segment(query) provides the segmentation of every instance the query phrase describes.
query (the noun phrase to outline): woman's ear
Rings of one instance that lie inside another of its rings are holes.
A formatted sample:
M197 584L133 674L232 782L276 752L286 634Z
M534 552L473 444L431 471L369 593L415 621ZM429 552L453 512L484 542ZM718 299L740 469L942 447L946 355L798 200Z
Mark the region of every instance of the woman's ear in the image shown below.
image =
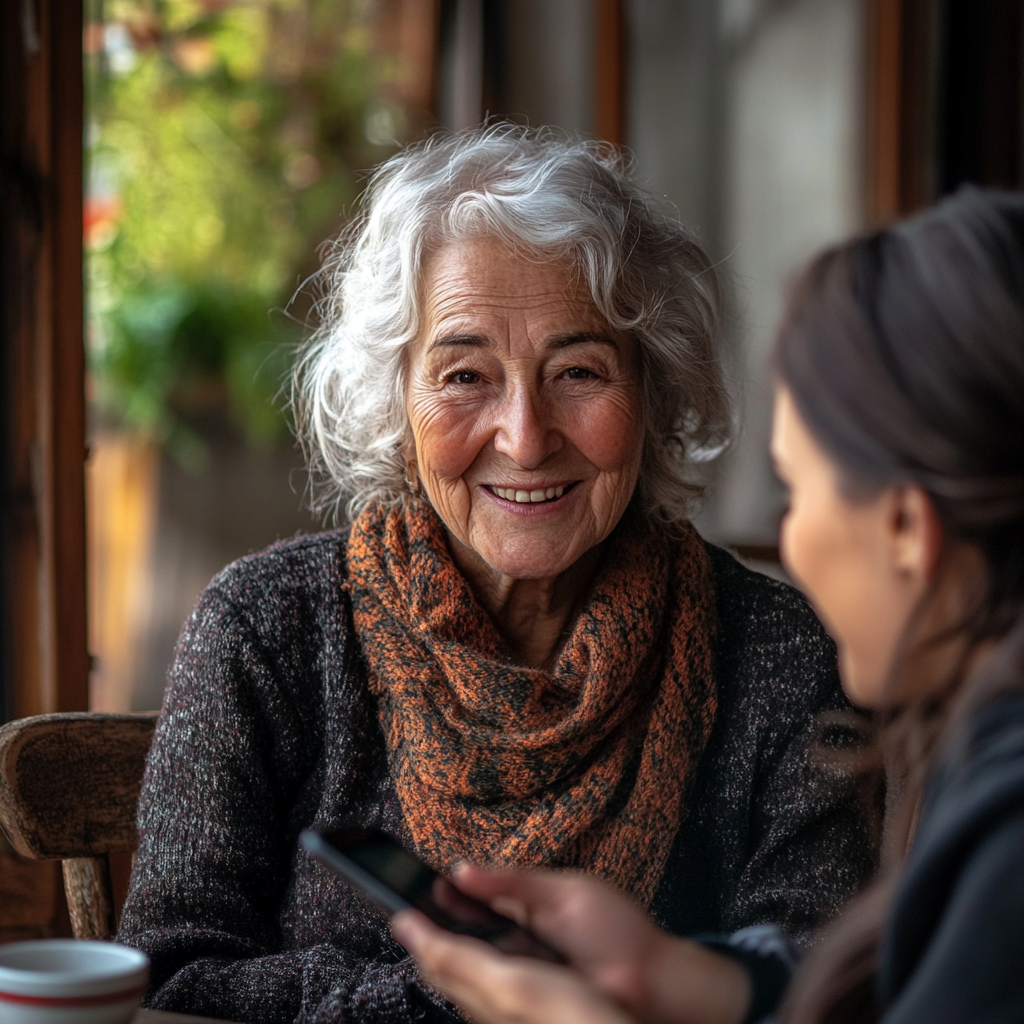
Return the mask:
M919 485L910 484L893 488L890 521L892 549L894 567L898 573L925 581L931 580L936 570L944 543L944 530L931 498Z
M410 429L399 449L399 453L405 464L404 476L407 489L412 495L417 497L421 494L422 488L418 467L415 442Z
M415 463L417 459L417 451L414 437L411 429L407 426L402 440L398 449L398 454L407 467L411 463Z

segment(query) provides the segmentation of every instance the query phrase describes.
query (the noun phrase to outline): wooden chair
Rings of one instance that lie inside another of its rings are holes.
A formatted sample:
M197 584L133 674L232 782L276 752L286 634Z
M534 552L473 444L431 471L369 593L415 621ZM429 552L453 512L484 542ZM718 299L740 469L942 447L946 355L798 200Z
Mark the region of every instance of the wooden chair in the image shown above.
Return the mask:
M0 727L0 824L17 853L31 859L62 859L64 882L73 934L77 938L111 938L116 932L109 854L135 851L137 844L135 817L145 759L152 741L157 714L57 713L16 720Z

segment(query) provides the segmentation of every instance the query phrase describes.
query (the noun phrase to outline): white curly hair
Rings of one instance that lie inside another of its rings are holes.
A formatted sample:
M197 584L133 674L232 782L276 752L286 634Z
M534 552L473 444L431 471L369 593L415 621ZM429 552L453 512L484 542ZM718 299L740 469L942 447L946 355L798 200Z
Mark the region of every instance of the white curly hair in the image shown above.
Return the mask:
M434 137L406 148L379 166L370 178L357 217L335 242L326 245L315 312L319 323L297 361L292 386L292 409L310 473L311 504L316 513L354 516L371 501L396 502L408 492L402 448L410 435L405 403L408 346L420 331L420 284L425 257L442 246L481 236L491 236L533 259L569 261L610 326L636 337L640 354L645 438L638 490L646 514L668 525L686 519L701 488L693 479L691 462L725 446L731 423L719 356L720 291L709 257L666 204L631 181L628 163L614 147L541 129L502 124Z

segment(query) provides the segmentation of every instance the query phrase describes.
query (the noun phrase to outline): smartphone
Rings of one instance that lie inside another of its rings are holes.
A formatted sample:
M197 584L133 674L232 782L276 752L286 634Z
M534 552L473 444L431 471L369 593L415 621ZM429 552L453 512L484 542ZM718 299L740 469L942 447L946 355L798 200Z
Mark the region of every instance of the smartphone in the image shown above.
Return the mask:
M386 834L372 829L346 829L323 834L307 829L299 835L299 844L315 858L338 873L391 915L412 906L445 930L486 940L504 953L564 963L563 957L526 929L461 891L449 880L436 872Z

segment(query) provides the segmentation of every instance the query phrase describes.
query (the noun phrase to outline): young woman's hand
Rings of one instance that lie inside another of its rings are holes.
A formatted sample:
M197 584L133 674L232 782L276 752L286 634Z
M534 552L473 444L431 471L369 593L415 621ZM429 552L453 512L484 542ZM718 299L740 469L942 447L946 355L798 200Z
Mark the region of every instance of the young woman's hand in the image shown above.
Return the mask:
M407 910L396 915L392 925L393 934L417 959L424 979L453 1002L476 1024L636 1024L636 1019L602 995L577 971L539 960L505 955L483 941L456 935L439 928L417 911Z
M527 927L566 957L568 968L528 958L505 956L486 943L443 931L413 910L396 915L391 926L394 936L417 958L426 979L481 1024L619 1024L640 1020L662 1024L736 1024L745 1016L751 994L746 972L732 961L659 930L635 904L597 879L576 873L491 871L461 864L454 879L459 888Z

